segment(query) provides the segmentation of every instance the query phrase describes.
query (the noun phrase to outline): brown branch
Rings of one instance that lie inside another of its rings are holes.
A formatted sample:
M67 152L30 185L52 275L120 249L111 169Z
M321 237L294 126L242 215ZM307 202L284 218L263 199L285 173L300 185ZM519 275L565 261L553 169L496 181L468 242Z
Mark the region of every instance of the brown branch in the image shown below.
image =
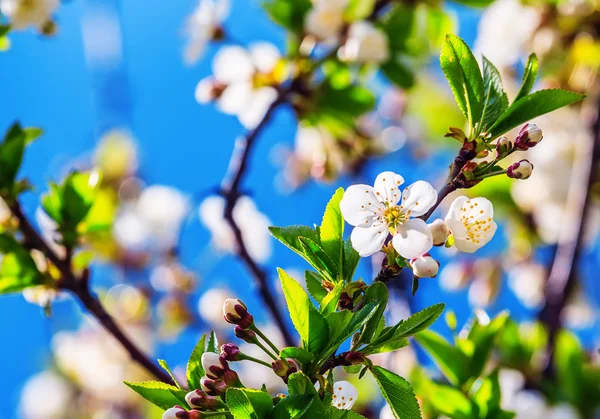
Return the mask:
M591 198L591 189L598 173L600 162L600 103L599 101L593 128L593 138L583 140L577 146L565 209L565 215L561 221L562 227L560 232L558 244L550 272L545 288L545 302L538 316L539 321L545 324L548 330L547 363L544 373L545 377L553 377L553 354L556 337L561 327L561 315L569 298L574 290L577 280L577 261L583 249L584 241L584 224L590 210Z
M224 212L224 217L232 230L236 243L238 256L252 274L257 284L260 296L269 310L282 334L287 346L294 346L295 342L281 313L269 286L267 273L250 255L240 228L233 216L233 212L238 200L241 195L240 186L247 172L251 152L259 135L265 127L278 107L285 102L292 87L280 91L278 97L271 105L258 125L245 136L236 146L230 162L229 172L233 174L232 179L223 188L223 193L226 202Z
M168 383L173 383L171 377L144 354L124 333L115 321L104 308L99 300L90 292L88 277L90 272L86 270L82 277L78 277L74 274L68 261L61 258L48 244L31 224L17 201L13 201L9 206L13 214L19 220L19 228L28 244L42 252L57 268L61 274L59 285L60 289L68 290L80 300L83 305L99 322L110 334L114 336L125 349L133 360L138 363L152 375L161 381Z

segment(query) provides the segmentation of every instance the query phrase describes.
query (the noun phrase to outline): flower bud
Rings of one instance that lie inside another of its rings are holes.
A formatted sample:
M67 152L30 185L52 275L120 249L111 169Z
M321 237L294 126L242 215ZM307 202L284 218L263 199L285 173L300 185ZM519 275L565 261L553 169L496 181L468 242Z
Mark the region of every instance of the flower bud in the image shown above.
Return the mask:
M447 226L444 221L440 219L437 219L428 225L430 231L432 235L433 241L434 246L443 246L447 239L449 234L449 230Z
M543 135L541 129L534 124L525 124L521 129L515 141L515 146L522 150L526 150L536 145L543 139Z
M360 352L350 351L351 352L347 352L344 356L344 365L355 365L363 363L365 360L365 356L364 354Z
M227 322L238 325L243 329L246 329L253 324L253 316L247 312L247 308L244 303L237 299L228 299L224 302L223 311L224 317Z
M238 361L243 359L241 356L241 352L238 346L230 343L222 345L221 350L220 357L225 360L230 361Z
M513 146L512 142L507 137L503 136L499 138L498 139L496 143L497 158L500 159L506 157L511 150L512 150Z
M259 341L254 331L248 329L244 329L239 326L234 327L234 332L235 336L244 341L251 344L255 344Z
M210 396L205 392L201 390L194 390L186 395L185 399L189 406L193 408L198 408L202 409L215 410L225 407L225 404L218 398L214 396Z
M530 177L532 173L534 166L527 160L522 160L513 164L507 168L506 173L509 178L520 179L524 180Z
M418 278L432 278L436 276L438 272L440 264L427 253L422 256L411 260L410 263L414 276Z
M223 380L214 380L207 377L202 377L200 383L203 390L209 395L214 396L224 395L227 389L227 386Z
M173 407L168 409L163 413L162 418L163 419L189 419L189 415L187 411L180 406L175 406Z
M230 369L226 361L217 354L210 352L205 352L201 358L201 363L207 377L213 379L217 379L223 377L224 373Z

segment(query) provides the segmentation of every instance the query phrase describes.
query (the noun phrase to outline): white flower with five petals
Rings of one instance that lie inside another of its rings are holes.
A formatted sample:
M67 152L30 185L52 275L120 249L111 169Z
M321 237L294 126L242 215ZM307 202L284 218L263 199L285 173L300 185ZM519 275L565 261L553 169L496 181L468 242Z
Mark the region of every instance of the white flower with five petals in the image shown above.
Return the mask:
M428 182L418 181L408 186L401 192L399 188L404 182L404 177L389 171L380 174L376 179L374 187L366 185L353 185L348 188L340 204L340 209L346 221L355 227L351 235L352 246L364 257L380 251L389 233L393 235L392 244L396 251L403 257L409 259L418 258L430 250L433 244L432 235L425 221L415 217L424 215L437 202L437 192Z
M217 106L222 112L237 116L241 123L248 129L254 128L261 121L271 104L276 100L278 93L275 87L285 76L285 67L279 65L281 61L281 55L278 49L272 44L264 42L252 44L247 50L239 46L228 46L220 49L212 64L213 76L200 81L196 89L196 98L199 103L204 103L213 98L207 92L215 85L224 87L217 101Z
M452 233L455 245L458 250L468 253L472 253L482 247L490 241L496 232L497 226L493 219L493 204L487 199L482 197L470 199L465 196L460 196L453 201L445 219L445 223Z

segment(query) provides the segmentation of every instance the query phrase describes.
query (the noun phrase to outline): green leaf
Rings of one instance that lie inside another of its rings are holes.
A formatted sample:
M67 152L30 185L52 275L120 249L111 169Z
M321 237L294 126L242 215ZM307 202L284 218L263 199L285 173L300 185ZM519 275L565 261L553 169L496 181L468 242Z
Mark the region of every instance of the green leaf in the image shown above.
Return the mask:
M463 352L449 343L438 334L428 330L424 330L415 336L416 340L433 359L444 375L454 386L459 386L466 382L469 378L470 360Z
M312 6L310 0L296 0L292 1L286 0L271 0L263 2L263 7L273 21L282 26L293 31L302 31L305 15Z
M207 345L206 351L208 352L219 353L219 347L217 338L216 334L214 330L210 332L209 339Z
M282 269L278 269L280 279L291 319L302 340L304 348L314 353L319 351L326 344L329 334L329 330L327 322L314 306L301 286Z
M200 380L205 374L204 370L201 363L201 357L205 351L206 343L206 334L204 334L199 340L196 345L191 354L187 364L186 371L186 376L188 384L189 390L201 389Z
M415 6L407 5L400 3L395 3L392 6L390 11L383 16L381 26L383 30L387 35L389 44L390 51L397 53L407 51L409 42L416 22L415 15Z
M342 291L344 287L343 283L339 283L324 297L321 303L321 310L320 310L323 315L326 315L332 312L336 311Z
M577 406L584 402L582 398L584 389L582 385L583 381L583 371L586 354L574 334L565 330L559 332L556 338L554 357L554 365L562 392L569 402Z
M413 86L415 81L413 72L405 65L401 62L397 60L390 60L382 65L380 68L384 75L395 85L403 89L407 89Z
M539 64L538 59L535 53L532 53L528 58L525 69L523 77L522 84L518 93L514 100L515 102L529 94L533 87L538 73L539 68Z
M479 409L479 414L482 419L494 416L500 409L501 393L497 369L494 372L482 380L474 394L472 399L477 405Z
M468 335L468 340L473 343L473 352L470 356L470 375L474 378L478 377L483 371L488 360L497 334L504 326L508 318L508 313L505 312L498 315L488 325L481 325L476 318Z
M380 282L376 282L367 288L365 295L365 304L376 302L380 302L380 303L376 312L365 325L358 342L359 344L371 342L375 338L387 304L388 298L388 291L386 285Z
M0 143L0 187L11 189L21 165L27 140L27 135L18 122L15 122L8 130L2 143Z
M337 88L330 83L326 81L319 90L319 95L317 103L317 114L332 117L345 125L353 128L356 118L372 109L375 104L375 97L372 91L365 87L358 85L352 85L341 88Z
M324 298L328 295L328 291L322 285L322 279L320 275L314 272L306 270L305 273L305 278L307 289L310 295L321 305Z
M178 381L176 377L172 372L170 368L165 360L159 359L158 362L161 367L171 376L171 378L176 385L178 389L184 389Z
M356 269L361 258L357 251L353 248L350 237L344 243L344 255L343 274L343 278L345 282L351 282L353 278Z
M267 393L257 390L233 388L228 388L226 394L226 401L231 413L235 419L266 419L273 407L272 399Z
M181 403L181 398L185 396L186 392L177 388L177 387L158 381L130 382L125 381L124 383L133 390L145 399L151 402L157 406L165 410Z
M504 91L500 73L494 65L484 56L483 61L484 98L481 127L484 128L493 125L508 107L508 97Z
M371 371L380 388L382 394L390 406L395 418L400 419L406 419L421 418L420 408L411 385L405 379L390 371L378 366L374 366Z
M92 207L96 194L96 189L99 182L97 174L73 172L67 177L62 188L62 207L61 209L63 222L71 226L77 226L86 216Z
M586 97L580 94L560 89L548 89L546 90L541 90L523 97L509 106L509 107L497 121L488 131L493 139L520 125L534 118L553 111L560 108L578 102Z
M442 49L440 60L442 69L446 77L460 109L468 120L471 127L480 121L482 115L484 91L483 80L480 69L475 58L466 43L460 38L454 35L447 34Z
M325 413L327 419L361 419L361 418L365 419L365 417L351 410L341 410L334 407L330 406Z
M342 276L341 268L343 267L343 260L344 242L343 238L344 226L344 220L341 213L340 206L340 202L344 194L344 188L338 188L328 203L325 210L320 228L320 243L325 252L338 267L338 273Z
M284 359L292 358L298 361L303 367L308 365L314 358L313 354L305 349L296 347L288 347L283 349L282 349L280 353L280 357Z
M273 410L271 416L272 419L297 419L304 418L305 413L312 407L312 403L316 401L316 396L310 395L292 395L286 397L277 404Z
M430 383L425 386L428 402L441 414L454 419L474 419L480 416L477 405L458 389L445 385Z
M300 255L304 257L303 249L299 239L301 237L306 237L317 243L320 241L319 232L315 229L301 225L292 225L294 226L280 227L275 227L273 226L269 227L269 231L275 238Z
M22 290L31 286L40 285L44 284L44 277L39 271L29 252L18 242L11 236L6 234L0 233L0 253L3 257L0 257L0 294L22 291Z
M322 247L311 239L304 237L300 237L299 240L302 247L305 258L320 274L327 277L332 281L337 281L339 270L339 263L332 260Z
M316 389L310 379L306 375L301 372L296 372L298 373L291 374L288 380L288 388L289 396L309 396L314 398L311 404L304 413L302 417L305 419L309 419L323 417L324 413L324 408L321 402Z
M347 20L351 22L358 20L362 20L370 16L373 11L375 4L375 0L349 0L345 13Z

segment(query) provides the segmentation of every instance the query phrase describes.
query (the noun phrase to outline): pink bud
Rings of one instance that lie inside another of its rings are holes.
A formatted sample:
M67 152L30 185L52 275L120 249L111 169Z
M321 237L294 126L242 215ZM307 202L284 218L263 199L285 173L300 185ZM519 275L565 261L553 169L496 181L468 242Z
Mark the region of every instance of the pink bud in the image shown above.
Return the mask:
M508 178L520 179L524 180L530 177L532 173L534 166L527 160L522 160L515 163L508 167L506 171Z
M543 135L541 129L534 124L525 124L521 129L515 141L515 146L522 150L526 150L529 148L533 147L543 139Z
M419 258L411 259L410 263L414 276L418 278L432 278L436 276L438 272L440 264L427 253Z

